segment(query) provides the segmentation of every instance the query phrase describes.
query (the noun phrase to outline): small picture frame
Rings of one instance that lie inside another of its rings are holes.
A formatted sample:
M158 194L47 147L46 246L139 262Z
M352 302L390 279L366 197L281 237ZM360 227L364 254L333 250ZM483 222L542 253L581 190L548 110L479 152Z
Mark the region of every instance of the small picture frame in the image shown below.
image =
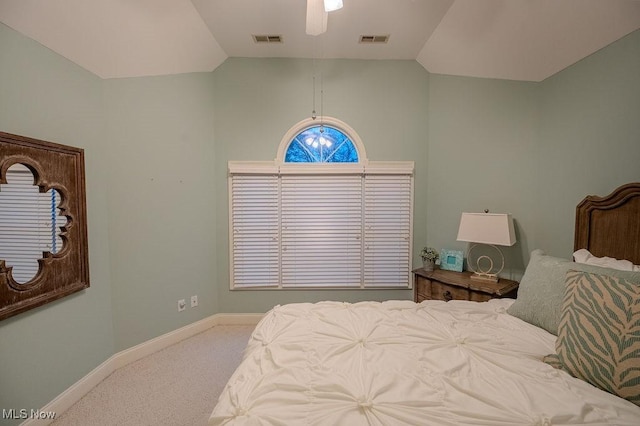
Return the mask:
M463 255L464 257L463 251L442 249L440 255L440 268L446 270L461 272L463 271Z

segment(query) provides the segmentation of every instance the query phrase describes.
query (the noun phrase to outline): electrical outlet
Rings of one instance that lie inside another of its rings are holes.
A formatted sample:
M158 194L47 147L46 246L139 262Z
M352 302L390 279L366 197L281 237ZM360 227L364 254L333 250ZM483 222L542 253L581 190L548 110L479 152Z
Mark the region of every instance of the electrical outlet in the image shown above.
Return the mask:
M198 305L198 296L196 295L192 296L191 297L191 307L197 307Z
M185 310L186 308L186 301L185 299L182 299L178 300L178 312L181 312Z

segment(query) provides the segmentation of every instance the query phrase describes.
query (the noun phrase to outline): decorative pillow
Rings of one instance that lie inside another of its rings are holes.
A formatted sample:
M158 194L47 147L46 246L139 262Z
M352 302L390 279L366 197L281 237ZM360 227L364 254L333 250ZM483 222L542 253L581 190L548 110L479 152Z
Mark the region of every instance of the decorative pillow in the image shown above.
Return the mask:
M640 405L640 282L631 282L621 278L585 272L569 270L566 275L567 288L563 302L558 338L556 342L556 351L563 368L574 376L586 381L599 388Z
M543 357L543 362L551 366L556 369L563 370L564 370L564 367L558 355L554 353L555 354L550 354Z
M561 311L561 307L565 292L565 276L567 271L571 269L619 277L635 282L640 282L640 272L622 271L585 264L579 264L566 259L545 255L542 250L534 250L531 254L530 261L521 280L516 301L507 309L508 313L557 335Z
M588 264L615 269L629 271L640 271L640 265L634 265L631 261L607 257L595 257L587 249L579 249L573 253L573 259L578 263Z

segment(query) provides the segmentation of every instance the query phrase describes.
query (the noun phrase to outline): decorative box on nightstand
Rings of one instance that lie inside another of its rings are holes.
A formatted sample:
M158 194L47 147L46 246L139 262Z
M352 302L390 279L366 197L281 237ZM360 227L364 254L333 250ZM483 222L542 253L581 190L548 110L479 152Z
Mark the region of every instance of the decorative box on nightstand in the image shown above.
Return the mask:
M496 298L501 298L506 297L515 298L517 294L518 282L501 278L497 283L491 282L481 282L470 279L472 273L468 271L464 272L459 272L437 269L430 271L425 271L422 267L412 271L414 274L414 301L419 303L424 300L468 300L481 302Z

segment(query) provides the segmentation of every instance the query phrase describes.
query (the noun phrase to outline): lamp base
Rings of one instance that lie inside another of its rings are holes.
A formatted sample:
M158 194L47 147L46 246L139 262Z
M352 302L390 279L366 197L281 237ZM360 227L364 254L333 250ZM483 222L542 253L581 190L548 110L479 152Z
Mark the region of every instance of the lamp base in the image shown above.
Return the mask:
M481 274L483 273L474 272L470 277L471 280L477 281L488 282L492 282L497 283L499 280L498 276L494 274Z
M475 267L473 267L471 260L471 253L478 244L472 244L467 253L468 269L474 273L470 276L471 280L496 283L499 281L498 274L504 269L504 257L500 249L496 245L489 244L489 246L494 248L500 256L501 264L499 269L495 272L493 259L489 256L485 255L479 256L475 261ZM481 261L485 261L489 263L483 267L481 265Z

